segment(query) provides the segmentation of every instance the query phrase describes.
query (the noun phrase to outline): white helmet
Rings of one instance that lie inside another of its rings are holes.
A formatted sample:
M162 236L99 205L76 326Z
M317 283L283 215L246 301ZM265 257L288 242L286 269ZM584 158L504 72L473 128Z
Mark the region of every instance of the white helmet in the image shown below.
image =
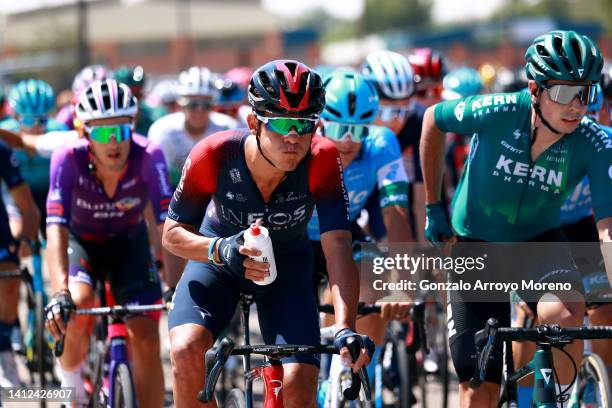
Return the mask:
M122 117L129 117L134 118L138 111L137 99L133 96L128 86L118 83L112 79L107 79L103 81L96 81L91 84L81 93L75 110L77 118L82 122L95 119L100 119Z
M90 84L97 80L101 81L112 77L112 71L107 67L103 65L98 64L86 66L79 71L73 80L72 89L75 98L78 98L83 90L87 88Z
M182 72L181 72L178 78L179 84L177 91L177 96L201 96L216 97L218 92L214 85L216 77L208 68L194 66Z
M415 90L414 81L414 72L407 58L400 54L395 52L385 50L370 53L366 58L362 66L362 72L371 83L376 87L380 98L385 99L404 99L412 96Z

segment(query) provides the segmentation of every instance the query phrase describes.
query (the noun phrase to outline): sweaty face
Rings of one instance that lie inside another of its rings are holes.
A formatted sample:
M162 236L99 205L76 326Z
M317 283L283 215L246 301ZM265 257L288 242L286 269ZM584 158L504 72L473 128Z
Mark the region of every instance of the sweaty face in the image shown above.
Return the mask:
M126 164L130 149L130 139L118 142L115 137L111 137L109 143L103 143L97 142L89 138L92 152L96 162L96 166L111 171L117 171L123 169ZM116 118L92 120L86 123L87 127L106 126L111 126L132 123L131 118L124 117L122 118Z
M542 114L552 127L563 133L570 133L575 130L586 113L587 105L582 105L577 96L570 103L566 105L555 102L550 98L547 90L544 89L540 91L539 101ZM548 81L547 85L563 84L574 85L578 84L574 82L562 81ZM533 92L534 86L537 87L537 84L532 85L530 80L529 88Z

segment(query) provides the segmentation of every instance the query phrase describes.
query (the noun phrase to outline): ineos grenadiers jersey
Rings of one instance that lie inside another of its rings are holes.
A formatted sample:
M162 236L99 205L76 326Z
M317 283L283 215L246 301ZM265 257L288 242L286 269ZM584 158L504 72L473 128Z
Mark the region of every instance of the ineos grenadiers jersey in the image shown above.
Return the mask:
M566 225L573 224L587 217L592 216L592 207L590 187L588 177L585 176L576 186L568 196L561 208L561 224ZM612 128L598 124L599 127L610 136L612 136Z
M452 203L452 225L457 234L469 238L490 241L525 241L560 225L560 209L566 197L578 182L588 175L591 187L592 205L597 220L612 216L612 139L591 120L585 117L574 132L565 135L541 154L534 163L531 159L531 104L530 95L524 92L503 94L481 95L441 103L435 106L435 123L441 131L472 135L471 148Z
M127 167L119 182L113 197L108 196L99 180L93 175L89 168L90 159L88 141L83 139L74 142L54 153L51 160L50 187L47 199L47 225L58 224L68 227L71 233L81 239L91 241L102 241L119 236L128 236L144 223L143 214L145 208L150 200L156 219L160 223L165 220L172 192L167 173L167 167L161 150L142 136L134 134L131 141Z
M176 187L181 176L181 170L189 153L199 140L212 134L218 132L231 129L236 129L238 126L236 121L229 116L215 112L209 112L209 126L199 139L194 138L189 135L185 128L185 114L182 112L175 112L159 119L152 124L148 133L148 138L161 147L169 169L170 178L172 186Z
M248 169L245 157L245 144L249 136L247 128L222 132L210 136L199 142L190 153L185 163L179 184L174 193L168 212L168 217L183 224L201 225L200 232L207 237L229 237L247 228L259 218L263 219L263 225L268 228L275 251L275 256L310 252L307 225L315 205L319 213L319 227L322 232L334 230L350 230L347 208L347 198L342 179L342 167L336 148L330 141L318 136L312 138L310 153L299 163L295 170L286 173L286 177L273 192L269 201L265 203Z
M399 144L397 139L389 128L377 126L372 126L368 137L364 139L360 153L343 172L343 176L349 199L349 218L352 222L359 216L374 188L378 186L381 209L395 204L408 208L408 182L402 159ZM308 232L311 240L320 240L319 226L317 211L315 211L308 225Z

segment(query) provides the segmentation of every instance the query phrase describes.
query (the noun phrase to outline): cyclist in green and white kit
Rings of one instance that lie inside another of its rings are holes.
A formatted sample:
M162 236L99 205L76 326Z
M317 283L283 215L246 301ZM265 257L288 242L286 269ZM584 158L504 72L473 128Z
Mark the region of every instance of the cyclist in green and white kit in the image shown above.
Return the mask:
M420 149L426 193L426 238L435 243L450 240L453 235L462 242L563 242L564 237L560 229L560 207L575 185L587 174L591 184L592 202L600 238L605 242L612 242L612 139L585 115L588 103L595 99L603 62L599 49L590 38L571 31L553 31L535 39L525 54L529 93L481 95L440 103L428 109L425 115ZM450 293L449 318L449 335L452 358L460 380L460 400L463 407L497 406L501 373L501 351L498 346L484 384L477 390L469 388L468 380L474 373L475 362L473 336L491 316L497 318L502 326L509 326L509 308L506 302L477 303L464 301L461 291ZM534 305L541 323L568 326L581 326L584 311L583 290L579 275L568 251L560 244L554 254L539 254L536 265L517 258L516 271L531 273L540 282L571 282L573 291L553 293L555 301L541 302ZM443 169L444 132L473 134L470 153L452 203L452 221L448 223L440 203L440 192ZM566 358L560 358L556 363L559 387L569 384L574 372ZM577 342L564 348L574 360L580 361L583 345ZM496 271L489 267L485 275L493 277Z

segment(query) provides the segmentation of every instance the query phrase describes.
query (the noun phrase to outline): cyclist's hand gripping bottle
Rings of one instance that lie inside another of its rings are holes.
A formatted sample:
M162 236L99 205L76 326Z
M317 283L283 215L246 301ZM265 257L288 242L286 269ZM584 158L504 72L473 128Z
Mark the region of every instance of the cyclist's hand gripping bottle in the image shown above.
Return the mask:
M273 282L277 278L277 273L273 249L272 243L267 228L254 224L244 232L244 240L245 246L256 248L261 251L261 255L257 257L251 257L251 259L262 262L269 262L269 276L261 281L255 281L253 282L259 285L267 285Z

